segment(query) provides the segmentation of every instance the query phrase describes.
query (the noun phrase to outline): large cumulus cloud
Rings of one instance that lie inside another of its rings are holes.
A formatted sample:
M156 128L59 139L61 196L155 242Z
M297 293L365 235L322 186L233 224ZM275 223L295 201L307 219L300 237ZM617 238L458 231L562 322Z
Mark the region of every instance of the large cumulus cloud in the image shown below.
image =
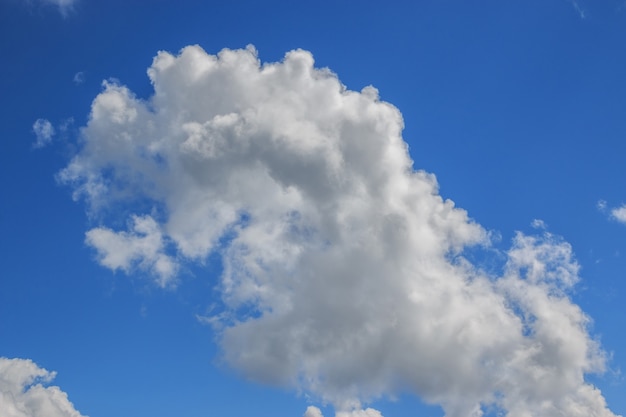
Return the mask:
M5 417L82 417L69 400L67 394L56 386L46 386L55 378L55 373L39 367L30 360L17 358L13 359L0 357L0 416Z
M82 131L82 148L59 176L103 223L87 232L87 243L96 250L101 264L114 270L150 275L160 286L174 286L184 263L204 261L212 252L220 255L224 269L219 281L224 309L206 320L216 324L225 361L250 379L301 389L335 405L338 416L375 416L381 413L361 404L376 398L411 391L430 402L441 404L449 417L479 416L486 410L502 410L511 417L567 415L573 417L612 417L600 392L584 380L585 373L602 371L606 358L588 332L589 319L567 295L578 280L578 267L569 244L546 232L536 236L517 235L498 272L488 273L462 255L468 247L488 247L488 233L452 202L441 198L434 175L415 169L402 136L403 120L397 108L380 100L373 86L358 92L347 90L330 70L315 68L311 54L303 50L290 51L282 62L261 64L253 47L210 55L197 46L189 46L176 55L160 51L148 71L155 93L147 100L138 99L126 86L108 82L93 103L89 121ZM124 213L127 229L119 228L120 213ZM320 410L310 406L307 415L321 415ZM483 249L482 258L493 256L494 250Z

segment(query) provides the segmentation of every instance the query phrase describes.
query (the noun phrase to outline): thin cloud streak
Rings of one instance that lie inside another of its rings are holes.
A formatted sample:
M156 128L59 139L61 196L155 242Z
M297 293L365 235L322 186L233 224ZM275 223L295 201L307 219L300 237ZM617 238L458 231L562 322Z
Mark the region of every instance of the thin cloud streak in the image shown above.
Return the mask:
M66 17L73 11L75 6L78 2L78 0L40 0L41 2L49 4L56 6L63 17Z

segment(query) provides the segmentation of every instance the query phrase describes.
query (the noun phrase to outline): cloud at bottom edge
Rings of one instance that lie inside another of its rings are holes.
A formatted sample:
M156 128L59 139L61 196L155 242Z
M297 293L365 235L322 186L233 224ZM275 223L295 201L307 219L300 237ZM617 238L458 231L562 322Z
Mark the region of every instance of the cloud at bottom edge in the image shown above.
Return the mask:
M56 374L38 366L33 361L26 359L0 357L0 409L3 417L85 417L77 411L69 400L68 395L57 386L48 385L54 378Z

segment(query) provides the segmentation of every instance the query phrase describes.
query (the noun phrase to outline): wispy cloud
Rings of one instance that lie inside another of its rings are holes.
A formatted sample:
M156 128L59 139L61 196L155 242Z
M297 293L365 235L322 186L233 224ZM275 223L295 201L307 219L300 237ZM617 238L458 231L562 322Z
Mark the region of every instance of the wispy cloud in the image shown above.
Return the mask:
M44 3L51 4L57 7L60 12L64 17L68 16L70 12L74 11L74 7L78 2L80 0L39 0Z
M617 207L609 207L607 202L605 200L601 200L597 202L597 207L600 212L605 213L608 211L608 217L612 220L618 221L618 222L626 225L626 204L622 204L621 206Z
M85 81L85 73L81 71L75 74L73 78L73 82L77 85L80 85L84 83Z
M586 12L577 0L570 0L571 3L574 8L574 9L581 19L585 19L587 17Z
M543 220L539 219L535 219L531 222L531 226L536 229L545 230L547 229L547 226Z
M599 390L585 382L585 374L604 370L606 356L588 330L589 319L568 295L580 277L571 245L546 231L544 222L534 221L538 235L517 233L498 272L489 273L463 256L465 248L489 246L489 233L452 202L439 196L435 175L414 169L402 136L403 120L398 108L379 100L375 87L350 92L329 69L315 69L312 54L302 50L289 51L282 62L261 64L254 49L224 50L214 56L193 45L177 55L159 52L148 72L156 93L148 101L138 99L126 86L108 82L93 102L88 124L81 131L83 147L58 177L94 210L136 207L124 231L102 224L87 232L87 243L94 248L102 265L116 271L151 273L159 285L175 276L178 266L190 262L203 263L211 253L220 255L224 271L220 277L221 309L208 319L217 328L225 362L257 382L287 385L334 405L338 417L380 417L379 411L364 406L369 400L410 390L427 401L441 404L448 417L478 416L485 407L498 408L509 415L614 417ZM321 417L321 411L311 405L305 416Z
M55 134L55 130L51 123L46 119L41 118L36 120L33 124L32 129L36 137L36 139L33 145L34 148L42 148L49 144Z

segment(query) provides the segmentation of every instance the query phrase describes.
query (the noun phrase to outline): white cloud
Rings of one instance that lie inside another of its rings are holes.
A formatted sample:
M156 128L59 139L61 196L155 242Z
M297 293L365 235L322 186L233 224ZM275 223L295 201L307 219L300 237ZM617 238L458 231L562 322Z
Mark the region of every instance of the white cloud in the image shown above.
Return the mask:
M11 359L0 357L0 416L5 417L82 417L69 400L66 393L56 386L46 386L55 378L55 373L39 367L30 360L24 359Z
M308 406L303 417L323 417L323 415L320 409L314 406Z
M598 200L597 207L600 212L605 213L609 209L609 218L612 220L618 221L619 223L626 224L626 204L622 204L621 206L617 207L609 208L608 203L604 200Z
M546 230L547 228L547 226L543 220L539 219L535 219L531 222L531 226L536 229Z
M611 209L611 217L619 222L623 224L626 224L626 204L619 207Z
M36 120L33 124L32 129L36 137L36 140L32 147L41 148L47 145L51 142L54 135L55 134L55 130L51 123L46 119L41 118Z
M151 216L132 216L131 232L115 232L105 227L94 228L86 233L86 243L96 249L99 257L99 261L102 265L114 270L120 269L127 273L131 272L135 266L150 272L157 277L157 281L160 286L164 287L172 283L172 279L177 271L177 262L164 253L164 241L159 226Z
M599 390L584 381L585 373L603 371L605 356L587 330L590 320L567 295L578 279L578 267L569 244L544 231L538 236L517 235L499 274L488 274L462 256L466 247L489 244L487 232L451 201L441 198L434 175L414 169L401 133L404 122L398 109L380 100L373 86L358 92L347 90L330 70L314 68L312 54L301 50L289 52L281 63L260 64L254 49L222 51L214 56L193 45L176 56L160 51L148 72L156 93L147 100L138 99L126 86L108 82L92 104L90 119L82 131L84 146L58 177L75 189L75 198L84 198L93 214L137 207L127 232L101 227L88 231L87 242L98 250L102 265L131 273L134 265L152 272L162 285L164 276L155 265L158 259L166 260L172 278L179 262L204 261L211 252L221 255L224 271L219 281L224 309L207 318L219 331L225 361L255 381L292 386L333 404L339 416L380 416L380 412L362 407L369 400L411 390L428 402L441 404L449 417L479 416L485 406L504 409L510 417L554 415L612 417ZM320 410L310 406L307 417L320 417Z

